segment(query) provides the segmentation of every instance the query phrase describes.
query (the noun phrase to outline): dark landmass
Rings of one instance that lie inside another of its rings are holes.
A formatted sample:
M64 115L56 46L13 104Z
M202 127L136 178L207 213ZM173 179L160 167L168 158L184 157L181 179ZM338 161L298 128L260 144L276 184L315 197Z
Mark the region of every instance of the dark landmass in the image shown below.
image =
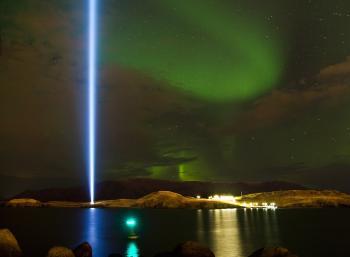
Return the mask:
M133 179L101 182L96 185L96 200L110 200L127 198L130 199L136 199L157 191L169 191L176 192L185 196L193 196L200 195L204 197L215 194L230 194L237 195L261 192L267 192L283 190L301 190L306 188L300 185L292 183L278 181L268 182L204 182L194 181L186 182L162 180L144 179ZM32 190L23 192L10 198L32 198L41 201L71 201L82 202L90 200L87 186L82 187L59 188L55 188L39 190Z

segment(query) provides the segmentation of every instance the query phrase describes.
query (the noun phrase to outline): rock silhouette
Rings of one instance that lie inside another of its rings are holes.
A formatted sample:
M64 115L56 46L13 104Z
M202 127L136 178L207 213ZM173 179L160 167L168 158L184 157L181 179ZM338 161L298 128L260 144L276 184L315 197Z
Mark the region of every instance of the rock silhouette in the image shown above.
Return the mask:
M258 250L249 256L250 257L298 257L298 256L291 253L288 249L280 247L266 247Z
M10 230L6 229L0 229L0 256L3 257L18 257L22 256L22 252L17 241L15 237L11 232Z
M73 251L65 247L57 246L59 247L55 246L57 247L52 247L49 251L46 257L75 257Z
M92 248L90 244L87 242L85 242L79 245L73 250L75 257L91 257L93 256L92 252Z

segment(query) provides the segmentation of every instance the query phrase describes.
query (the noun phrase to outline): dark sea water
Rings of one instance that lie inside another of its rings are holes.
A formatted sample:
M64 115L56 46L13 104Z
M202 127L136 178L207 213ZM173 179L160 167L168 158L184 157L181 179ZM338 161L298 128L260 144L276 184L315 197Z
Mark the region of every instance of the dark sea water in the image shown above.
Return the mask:
M158 252L172 249L177 243L187 240L195 240L207 245L213 250L217 257L246 257L255 250L263 246L285 246L302 257L350 257L350 209L307 209L245 210L241 209L221 210L177 210L137 209L88 209L0 208L0 228L8 228L14 233L27 257L36 257L45 256L49 248L55 245L73 247L84 241L91 242L95 257L105 257L114 252L122 253L129 257L147 256L151 257ZM137 232L139 236L138 240L131 241L127 239L128 230L125 226L125 218L131 216L138 220Z

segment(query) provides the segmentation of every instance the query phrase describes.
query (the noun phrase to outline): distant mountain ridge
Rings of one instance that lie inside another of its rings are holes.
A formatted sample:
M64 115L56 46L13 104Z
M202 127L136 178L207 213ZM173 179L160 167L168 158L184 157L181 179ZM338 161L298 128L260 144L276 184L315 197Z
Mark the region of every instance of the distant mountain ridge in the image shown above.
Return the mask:
M194 196L198 195L205 197L215 194L231 194L236 195L263 192L267 192L283 190L297 190L308 189L305 187L297 184L280 181L262 182L225 182L181 181L160 180L141 178L131 179L101 182L96 184L96 200L107 200L127 198L134 199L138 198L156 191L172 191L187 196ZM35 190L25 191L10 198L32 198L41 201L89 201L89 195L88 188L81 186L80 187L60 188L52 188L40 190Z
M44 188L43 185L47 188L67 187L71 187L79 184L79 179L77 178L74 179L64 178L37 177L32 178L30 177L21 177L6 175L0 175L0 199L6 199L14 195L26 190L40 190Z

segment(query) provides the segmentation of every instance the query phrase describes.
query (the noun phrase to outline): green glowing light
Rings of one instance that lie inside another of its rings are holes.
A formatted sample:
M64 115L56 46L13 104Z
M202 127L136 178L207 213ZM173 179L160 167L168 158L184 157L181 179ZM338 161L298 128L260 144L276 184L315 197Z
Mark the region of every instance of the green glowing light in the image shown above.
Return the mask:
M136 227L137 223L137 222L135 218L128 218L125 222L125 223L127 227L132 228Z

